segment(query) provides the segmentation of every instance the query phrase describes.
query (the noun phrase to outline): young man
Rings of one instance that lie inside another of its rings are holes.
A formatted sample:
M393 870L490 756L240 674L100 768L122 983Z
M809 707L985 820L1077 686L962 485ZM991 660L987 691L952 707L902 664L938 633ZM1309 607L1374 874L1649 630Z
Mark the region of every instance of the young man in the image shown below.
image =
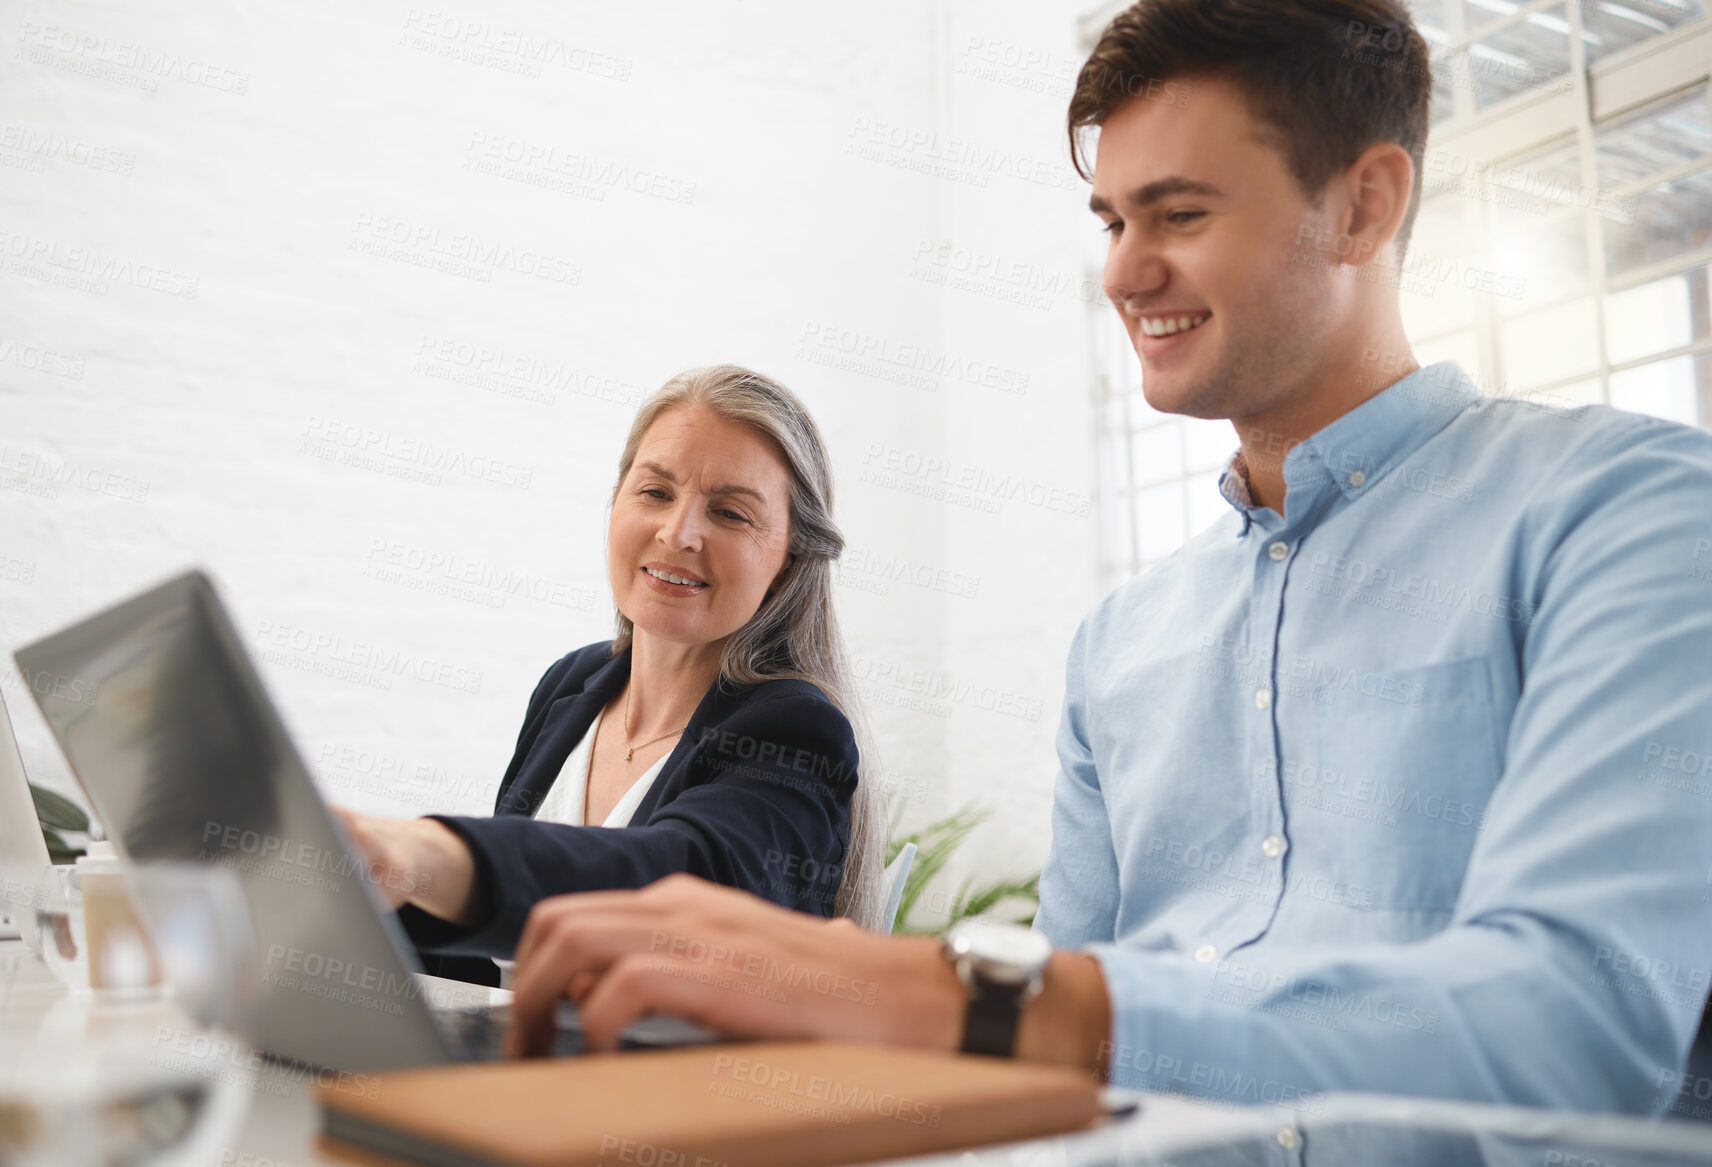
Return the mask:
M729 891L674 878L641 892L569 897L538 906L519 947L516 1049L541 1048L554 998L569 992L599 1045L642 1012L675 1011L736 1034L841 1038L992 1052L1083 1065L1121 1084L1267 1103L1352 1088L1592 1110L1657 1111L1670 1105L1705 1000L1712 961L1712 799L1704 795L1712 745L1712 434L1601 407L1565 413L1482 396L1452 365L1419 370L1404 339L1394 279L1418 201L1430 86L1426 47L1396 0L1142 0L1109 26L1077 81L1069 128L1100 127L1091 206L1112 235L1104 285L1130 332L1155 409L1233 421L1241 448L1219 485L1231 512L1165 562L1113 593L1087 617L1071 648L1049 854L1035 933L962 930L948 946L814 923ZM1167 80L1192 93L1187 105L1150 99Z

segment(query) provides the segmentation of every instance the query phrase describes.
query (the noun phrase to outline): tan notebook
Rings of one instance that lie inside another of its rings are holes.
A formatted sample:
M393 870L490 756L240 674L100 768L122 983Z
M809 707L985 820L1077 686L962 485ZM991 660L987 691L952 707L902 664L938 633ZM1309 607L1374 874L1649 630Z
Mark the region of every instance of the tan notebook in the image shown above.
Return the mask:
M1051 1135L1087 1128L1100 1118L1099 1082L1071 1069L994 1059L839 1043L793 1042L731 1044L562 1058L463 1064L370 1077L358 1091L336 1084L319 1088L324 1151L356 1162L425 1164L434 1167L830 1167Z

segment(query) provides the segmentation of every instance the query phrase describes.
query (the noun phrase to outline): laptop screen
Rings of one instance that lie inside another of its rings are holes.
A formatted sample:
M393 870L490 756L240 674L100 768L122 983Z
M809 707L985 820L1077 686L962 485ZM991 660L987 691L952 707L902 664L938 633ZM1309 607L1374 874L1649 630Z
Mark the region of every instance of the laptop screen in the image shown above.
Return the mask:
M0 936L21 935L30 940L35 926L32 914L36 885L50 862L4 700L0 697Z
M447 1061L448 1050L429 1017L403 935L367 880L366 865L348 851L207 578L191 572L17 652L20 667L40 681L31 688L109 837L133 860L189 860L229 867L239 875L249 904L261 977L258 1046L291 1060L349 1070L387 1069Z

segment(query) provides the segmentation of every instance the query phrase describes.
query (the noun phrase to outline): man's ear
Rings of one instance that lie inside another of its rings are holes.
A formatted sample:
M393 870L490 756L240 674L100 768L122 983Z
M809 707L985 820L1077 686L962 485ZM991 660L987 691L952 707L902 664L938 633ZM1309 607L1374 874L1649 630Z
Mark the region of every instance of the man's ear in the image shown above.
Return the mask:
M1351 241L1347 250L1338 252L1343 262L1356 267L1364 266L1380 256L1397 237L1409 209L1414 183L1414 165L1406 150L1396 143L1376 143L1359 157L1338 181L1344 186L1348 202L1340 217L1341 234Z

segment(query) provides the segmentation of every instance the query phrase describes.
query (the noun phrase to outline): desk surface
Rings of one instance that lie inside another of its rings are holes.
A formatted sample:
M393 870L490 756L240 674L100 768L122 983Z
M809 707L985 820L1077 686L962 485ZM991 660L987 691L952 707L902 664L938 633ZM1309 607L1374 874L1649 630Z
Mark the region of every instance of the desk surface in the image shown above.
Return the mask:
M1276 1130L1279 1120L1275 1116L1240 1110L1224 1110L1176 1098L1148 1098L1142 1114L1106 1130L1067 1140L1056 1139L993 1148L973 1156L963 1154L910 1160L921 1167L931 1164L1004 1164L1034 1167L1067 1162L1090 1163L1107 1158L1100 1148L1146 1149L1150 1154ZM254 1096L230 1163L267 1167L311 1167L340 1163L318 1153L314 1144L318 1121L311 1082L287 1068L264 1063L256 1074ZM59 1031L72 1030L101 1010L100 999L91 993L72 993L56 982L44 964L19 941L0 942L0 1037L38 1033L50 1026ZM506 1003L510 992L425 976L437 1004L456 1006ZM0 1048L18 1048L19 1043L0 1040Z
M910 1167L1091 1167L1101 1164L1172 1164L1201 1167L1230 1163L1383 1162L1599 1165L1619 1161L1630 1167L1680 1165L1712 1167L1712 1125L1545 1112L1378 1096L1334 1095L1304 1099L1295 1107L1220 1107L1173 1096L1149 1095L1134 1116L1086 1134L908 1160ZM318 1120L311 1083L299 1072L263 1063L257 1073L249 1112L224 1164L240 1167L331 1167L339 1163L315 1151ZM0 1060L16 1056L22 1037L77 1032L96 1021L104 1006L94 994L68 992L20 941L0 941ZM425 977L435 990L433 999L455 1005L505 1003L510 992ZM1444 1158L1452 1142L1456 1158Z

